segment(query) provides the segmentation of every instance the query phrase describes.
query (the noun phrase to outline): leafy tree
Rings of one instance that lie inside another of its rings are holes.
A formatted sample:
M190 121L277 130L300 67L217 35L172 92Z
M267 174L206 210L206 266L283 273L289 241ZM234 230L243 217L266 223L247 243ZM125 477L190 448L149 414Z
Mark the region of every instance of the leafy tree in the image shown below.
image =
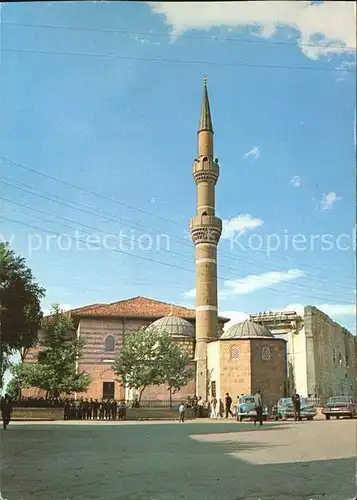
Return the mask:
M126 336L124 344L120 353L113 367L115 374L120 377L120 381L131 389L136 389L139 393L139 402L146 387L153 385L166 385L170 391L170 397L173 390L178 390L188 382L193 376L193 370L188 368L189 358L185 352L167 332L151 328L142 328L137 331L133 332Z
M6 393L9 395L12 400L17 400L19 397L21 390L21 388L19 382L17 378L12 378L7 385L6 389Z
M31 348L36 342L38 329L42 316L40 302L44 295L45 291L34 279L31 270L27 267L25 259L15 254L6 243L0 243L0 314L1 336L1 361L3 361L9 353L18 350L23 361L29 348Z
M50 316L42 320L41 327L41 334L39 338L39 345L41 349L38 356L38 363L22 365L21 368L17 368L16 374L26 386L35 387L45 390L51 397L57 397L62 393L84 392L88 389L91 379L90 375L84 372L77 372L76 363L82 352L83 346L83 341L78 338L73 338L73 325L70 315L60 310L59 305L54 305Z

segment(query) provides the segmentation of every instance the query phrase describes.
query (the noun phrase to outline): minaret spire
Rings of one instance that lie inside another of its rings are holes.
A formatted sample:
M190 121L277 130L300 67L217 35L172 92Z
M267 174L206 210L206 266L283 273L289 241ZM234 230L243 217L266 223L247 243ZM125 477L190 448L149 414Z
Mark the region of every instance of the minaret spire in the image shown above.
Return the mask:
M214 159L213 130L207 88L207 77L204 77L204 92L198 134L198 157L194 160L193 169L193 175L197 188L197 200L196 215L191 218L190 225L191 236L196 248L196 338L195 358L196 364L196 394L204 399L208 398L209 390L208 384L209 380L207 365L207 342L217 338L218 333L217 316L218 307L217 286L217 247L222 229L222 221L215 214L215 186L219 177L219 169L218 160Z
M198 132L200 132L205 130L209 131L213 133L213 129L211 117L209 100L207 88L207 77L208 76L204 75L204 87L203 100L201 110L201 114L199 123Z

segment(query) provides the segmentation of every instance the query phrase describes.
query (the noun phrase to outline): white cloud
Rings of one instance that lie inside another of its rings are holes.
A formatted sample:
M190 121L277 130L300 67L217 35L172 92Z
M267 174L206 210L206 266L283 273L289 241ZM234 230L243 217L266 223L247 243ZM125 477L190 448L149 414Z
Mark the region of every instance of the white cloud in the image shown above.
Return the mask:
M343 197L338 197L336 193L334 192L330 192L328 193L323 195L319 205L320 210L324 211L332 208L332 205L337 201L341 200L342 198Z
M341 1L337 2L327 1L316 4L309 1L284 2L276 1L269 2L255 1L248 1L244 2L179 2L175 3L167 2L148 2L154 13L164 15L166 24L171 25L173 36L192 30L208 30L215 27L235 28L249 26L253 34L265 38L270 38L276 34L278 27L289 27L298 33L297 43L302 51L308 58L315 59L332 54L351 53L356 47L356 7L354 2Z
M302 180L300 176L292 176L294 177L290 180L290 184L292 184L294 188L299 188L301 185Z
M250 230L260 226L264 223L262 220L253 216L249 214L239 214L239 215L230 219L223 219L222 222L223 226L222 235L222 239L227 239L233 237L237 232L241 234L247 230Z
M259 275L250 275L238 280L228 280L224 282L224 287L219 297L224 297L228 295L233 295L248 294L260 289L266 288L279 283L294 280L304 275L304 272L298 269L291 269L287 271L279 272L276 271L264 273Z
M244 158L248 159L246 158L252 157L253 161L257 160L259 158L260 154L259 146L254 146L254 147L249 150L249 151L244 154Z
M183 297L190 298L195 298L196 296L196 288L194 288L188 291L183 294L185 296Z
M243 278L235 280L228 280L224 281L223 288L218 292L219 300L224 299L229 296L248 294L261 289L267 288L273 285L281 282L292 281L304 275L304 272L298 269L292 269L282 272L269 272L258 275L249 275ZM196 289L192 289L184 293L184 296L192 298L196 296Z
M226 330L231 326L237 323L242 322L249 319L249 315L247 313L238 311L221 311L223 312L219 312L219 316L225 317L230 319L231 320L224 325L224 330Z
M322 311L326 314L332 318L336 317L347 316L356 316L356 304L310 304ZM304 311L304 305L300 304L291 304L280 310L292 311L296 311L299 315L303 315Z

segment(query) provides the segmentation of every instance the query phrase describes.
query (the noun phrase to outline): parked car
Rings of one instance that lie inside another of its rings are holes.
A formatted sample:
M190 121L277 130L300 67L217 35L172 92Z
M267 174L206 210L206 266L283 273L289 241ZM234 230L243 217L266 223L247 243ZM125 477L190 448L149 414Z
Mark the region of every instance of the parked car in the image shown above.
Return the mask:
M341 417L345 417L354 418L357 414L357 403L356 398L349 396L337 396L335 397L331 397L323 408L322 412L325 416L326 420L329 420L332 415L337 418Z
M239 403L237 409L237 418L241 423L245 419L249 418L250 419L254 419L257 415L255 408L254 396L251 395L247 396L241 396L239 399ZM267 420L268 411L266 406L263 410L263 421Z
M283 419L284 420L291 418L294 418L294 410L291 396L286 398L280 398L276 406L275 415L275 420ZM300 418L303 419L311 420L315 417L317 413L316 408L312 405L310 405L307 398L300 398Z

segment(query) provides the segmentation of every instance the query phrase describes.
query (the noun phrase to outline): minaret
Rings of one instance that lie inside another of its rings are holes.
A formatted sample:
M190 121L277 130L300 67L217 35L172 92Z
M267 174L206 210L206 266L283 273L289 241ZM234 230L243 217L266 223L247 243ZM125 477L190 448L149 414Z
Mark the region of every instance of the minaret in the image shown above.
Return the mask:
M213 130L207 88L207 80L204 76L204 87L203 100L198 130L198 158L195 158L193 165L193 175L197 188L197 215L190 220L190 233L196 248L196 350L195 354L197 375L196 376L196 394L204 399L208 397L210 390L207 369L207 342L216 338L218 333L217 316L217 247L222 229L222 221L215 216L215 188L219 175L218 159L214 159L213 144Z

